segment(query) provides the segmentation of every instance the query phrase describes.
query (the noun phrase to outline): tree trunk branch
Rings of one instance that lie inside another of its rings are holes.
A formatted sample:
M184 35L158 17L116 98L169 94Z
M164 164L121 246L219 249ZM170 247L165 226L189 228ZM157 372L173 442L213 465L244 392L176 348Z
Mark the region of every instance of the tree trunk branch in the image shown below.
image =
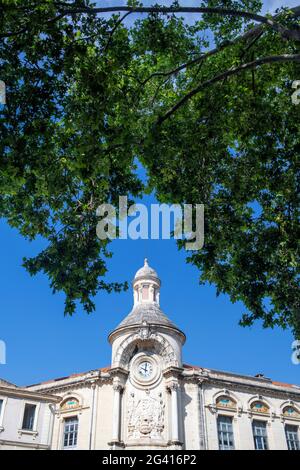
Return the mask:
M269 26L276 31L280 33L284 37L289 38L292 32L292 37L300 39L300 32L298 37L297 32L291 31L275 21L273 18L269 18L258 14L234 9L203 7L188 7L180 6L176 7L154 6L147 7L141 6L137 7L125 6L113 6L109 7L98 7L94 8L84 7L74 7L66 10L65 15L80 13L96 14L99 13L122 12L135 13L161 13L165 14L170 13L187 13L214 14L222 16L240 17L258 22Z
M300 54L295 54L289 55L285 54L283 55L269 56L254 60L254 61L241 65L221 73L210 79L200 84L189 92L183 97L171 108L162 116L158 119L156 125L160 125L176 112L181 106L185 104L188 100L201 91L211 85L243 71L248 70L254 69L259 66L266 64L270 64L282 62L300 61Z
M300 34L299 30L290 30L273 20L276 17L270 18L254 13L233 9L202 7L185 7L181 6L175 7L156 6L148 7L115 6L105 7L79 7L75 5L71 5L67 9L66 4L58 2L57 6L63 6L59 11L58 16L53 18L46 23L54 22L63 17L78 14L94 14L103 13L126 12L129 14L138 13L161 13L165 14L170 13L187 13L214 14L222 16L240 17L258 22L269 26L274 30L278 32L284 37L288 39L300 39ZM23 33L27 28L23 28L16 32L12 32L1 34L0 38L8 37ZM291 9L294 17L300 16L300 6ZM12 10L12 7L3 5L1 8L2 12Z

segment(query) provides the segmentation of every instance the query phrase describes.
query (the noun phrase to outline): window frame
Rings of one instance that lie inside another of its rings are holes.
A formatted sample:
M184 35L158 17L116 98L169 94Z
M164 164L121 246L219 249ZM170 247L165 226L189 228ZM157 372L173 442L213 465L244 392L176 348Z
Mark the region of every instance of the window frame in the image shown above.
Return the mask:
M21 427L22 431L34 431L35 429L34 424L35 426L35 420L36 416L37 406L36 404L29 403L25 403L23 412L22 425ZM28 416L26 415L27 411L28 410L33 410L33 414L28 414ZM27 427L24 425L28 424L29 426Z
M78 440L79 420L79 416L76 414L77 415L67 416L63 418L62 435L62 450L73 450L77 448L78 444ZM69 445L65 445L66 428L67 422L68 421L73 421L71 420L75 421L76 419L76 430L74 431L68 431L68 434L75 433L76 433L76 444Z
M235 439L234 426L233 424L234 418L232 415L222 414L218 414L216 420L217 428L218 442L218 446L219 450L235 450ZM224 446L224 438L220 439L220 436L226 434L227 442L232 444L229 446ZM223 418L223 424L226 424L226 430L220 429L219 423ZM227 424L228 424L230 423L231 430L229 432L228 428ZM230 438L231 435L231 440Z
M267 429L268 423L267 421L258 419L253 419L252 422L252 433L254 444L255 451L256 450L269 450L269 442ZM255 428L257 422L265 432L265 434L256 434L255 432ZM263 448L258 448L256 444L259 437L262 443L263 441Z
M288 450L300 450L299 430L299 426L295 425L297 424L292 424L286 423L284 427L285 432L286 442ZM289 432L292 434L296 435L296 439L290 439L288 435L288 431ZM295 443L295 448L290 448L290 442ZM295 428L295 431L293 432L288 430L287 428Z
M21 413L19 423L19 432L22 434L27 434L25 433L32 434L37 434L37 430L38 420L40 408L40 402L38 402L30 400L23 400L22 412ZM36 406L34 420L33 424L33 428L32 430L23 428L23 422L26 404L30 405L34 405Z

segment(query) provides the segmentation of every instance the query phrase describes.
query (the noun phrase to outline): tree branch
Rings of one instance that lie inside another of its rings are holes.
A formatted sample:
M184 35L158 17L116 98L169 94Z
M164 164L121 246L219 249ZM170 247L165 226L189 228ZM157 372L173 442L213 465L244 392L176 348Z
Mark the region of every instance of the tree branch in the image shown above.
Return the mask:
M283 55L269 56L254 60L254 61L241 65L221 73L210 79L200 84L189 92L183 97L171 108L162 116L158 119L156 125L160 125L172 115L184 104L191 98L198 93L209 86L222 80L246 70L250 70L262 65L266 64L270 64L282 62L300 61L300 54L295 54L289 55L285 54Z
M253 39L246 48L243 53L242 58L245 52L260 38L264 31L263 29L263 25L258 25L250 29L243 34L232 40L228 40L222 43L217 47L206 53L171 70L163 72L163 71L154 72L140 84L144 85L150 80L155 77L173 75L186 68L197 64L210 57L218 53L227 47L233 46L234 45L241 41L253 38ZM300 16L300 6L291 9L294 18ZM271 19L276 20L280 14L277 14ZM292 34L292 31L289 32Z
M16 31L0 34L0 38L3 39L20 35L21 34L28 32L28 25L27 25L22 28ZM66 16L64 13L62 13L53 18L50 19L41 25L45 26L46 24L46 26L50 25L63 18Z
M176 7L154 6L147 7L141 6L142 7L120 6L112 6L110 7L98 7L94 8L86 7L74 7L65 11L65 15L80 13L87 13L91 14L115 12L144 13L161 13L165 14L170 13L189 13L212 14L223 16L240 17L258 22L269 26L277 32L279 32L283 37L293 39L300 39L300 31L291 31L275 21L273 18L269 18L258 14L234 9L203 7L186 7L180 6Z
M203 54L192 60L182 64L179 66L171 70L163 72L163 71L154 72L141 83L143 86L150 80L155 77L163 76L167 76L175 74L184 69L197 64L214 55L220 52L227 47L232 46L239 42L239 41L244 39L248 36L244 35L240 36L233 40L229 40L224 42L217 47L211 50L204 54ZM263 32L262 30L257 30L253 44ZM251 48L251 45L247 46Z
M132 13L131 12L127 12L116 22L115 26L112 29L109 35L108 41L107 42L104 48L103 53L105 53L110 45L111 41L112 41L112 37L115 32L119 26L128 15Z
M190 13L211 14L215 14L223 16L227 16L240 17L268 25L275 28L284 28L283 26L277 23L272 19L258 14L234 9L202 7L188 7L180 6L176 7L156 6L145 7L141 6L133 7L124 5L122 6L98 7L94 8L86 7L75 7L65 10L65 15L80 13L87 13L91 14L115 12L145 13L161 13L165 14L170 13Z
M300 32L298 29L294 30L290 30L275 21L274 18L270 18L254 13L233 9L202 7L184 7L180 6L176 7L154 6L148 7L115 6L105 7L98 7L94 8L90 7L79 7L73 4L68 8L59 10L59 15L48 21L50 22L54 22L62 17L77 14L91 14L120 12L137 13L160 13L164 14L171 13L189 13L212 14L223 16L239 17L258 22L269 26L274 30L280 33L284 37L288 39L300 39ZM1 34L0 38L4 38L25 32L23 27L22 29L15 33L14 32ZM300 15L300 6L291 9L294 17ZM1 6L2 11L9 10L6 6Z

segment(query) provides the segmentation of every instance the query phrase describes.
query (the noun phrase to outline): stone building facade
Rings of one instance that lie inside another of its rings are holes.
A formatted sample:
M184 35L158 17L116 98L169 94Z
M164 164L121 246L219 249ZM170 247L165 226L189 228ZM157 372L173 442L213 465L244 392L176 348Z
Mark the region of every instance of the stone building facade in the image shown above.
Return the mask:
M46 450L51 448L52 442L52 433L55 414L55 405L60 402L60 397L43 392L31 391L26 388L18 387L6 381L0 379L0 450L30 450L37 449Z
M186 365L182 360L182 348L186 339L185 335L160 309L160 293L161 283L156 271L151 268L146 259L144 266L138 270L133 281L134 304L131 312L109 336L112 352L111 366L22 388L15 387L22 405L18 404L2 407L0 414L0 448L7 448L17 439L20 446L26 437L26 445L39 448L64 449L153 449L162 450L185 449L189 450L266 449L299 449L300 427L300 387L273 381L262 376L252 377ZM39 407L39 424L32 434L21 434L25 407L28 402ZM6 395L0 387L0 405ZM17 437L10 434L13 426Z

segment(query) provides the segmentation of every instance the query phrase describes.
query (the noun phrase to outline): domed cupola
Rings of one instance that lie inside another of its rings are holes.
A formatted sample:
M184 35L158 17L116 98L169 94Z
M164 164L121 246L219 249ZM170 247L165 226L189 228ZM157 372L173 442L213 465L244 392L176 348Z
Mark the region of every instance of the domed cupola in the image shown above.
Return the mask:
M132 310L117 327L112 334L118 330L128 327L136 326L140 326L146 323L149 325L163 325L180 331L175 325L162 311L160 307L160 292L161 282L156 271L149 266L147 258L144 261L144 266L137 271L133 280L133 286L134 304Z
M116 352L124 338L129 336L133 339L133 335L140 335L142 331L146 334L146 329L148 335L156 333L164 336L167 343L169 339L173 344L173 341L179 346L175 348L178 352L176 355L178 359L178 364L181 363L181 347L185 340L185 335L162 311L160 307L160 292L161 282L156 271L148 265L148 260L144 259L144 265L136 273L133 280L133 290L134 304L131 311L111 333L109 336L109 340L113 347L113 363L116 362L117 353Z

